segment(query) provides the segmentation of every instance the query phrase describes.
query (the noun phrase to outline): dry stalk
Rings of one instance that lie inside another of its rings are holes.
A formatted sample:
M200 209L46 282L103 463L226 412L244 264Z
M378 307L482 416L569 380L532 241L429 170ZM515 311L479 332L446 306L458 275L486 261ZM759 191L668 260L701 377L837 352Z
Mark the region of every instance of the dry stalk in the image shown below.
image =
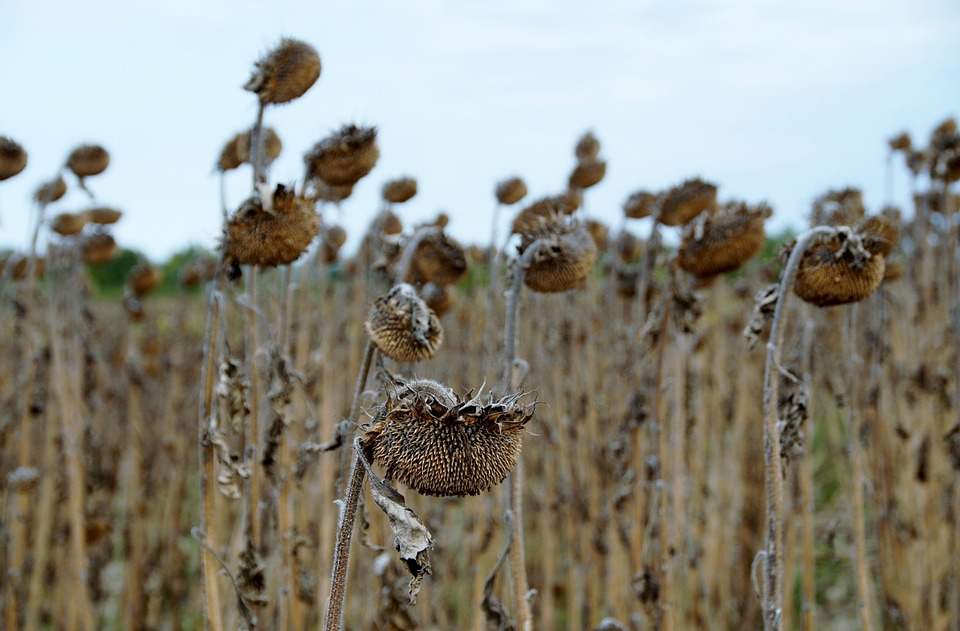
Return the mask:
M785 303L794 283L802 256L813 240L822 235L833 234L834 228L817 227L800 234L783 271L768 344L764 373L764 441L766 520L766 544L762 557L763 563L762 594L764 631L780 631L783 602L783 489L780 437L777 421L778 385L781 367L781 351L786 329Z
M811 394L808 406L808 411L802 430L806 440L805 450L799 464L801 514L802 518L802 538L803 594L801 614L803 631L815 631L816 597L815 573L814 528L813 517L814 507L813 452L813 409L815 398ZM804 312L808 315L804 327L801 350L801 362L803 373L803 383L812 384L812 365L815 322L809 315L809 307L804 306Z

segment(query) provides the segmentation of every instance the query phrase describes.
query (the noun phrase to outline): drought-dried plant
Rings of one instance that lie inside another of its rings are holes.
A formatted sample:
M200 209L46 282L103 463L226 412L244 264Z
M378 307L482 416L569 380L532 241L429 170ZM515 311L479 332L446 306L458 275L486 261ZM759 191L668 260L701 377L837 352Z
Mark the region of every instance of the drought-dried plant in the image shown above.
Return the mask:
M243 88L257 94L262 104L282 104L297 99L314 85L321 73L321 59L315 48L309 44L293 38L283 38L279 44L255 63L256 69Z
M377 144L377 132L375 127L361 127L348 123L335 133L316 144L304 157L306 169L306 180L318 179L330 185L352 185L368 174L375 167L381 153Z
M465 276L468 270L465 250L461 244L441 229L425 226L419 230L417 234L406 247L412 252L412 272L426 281L442 285L449 285L457 282ZM409 279L397 277L401 282Z
M524 275L524 282L532 291L548 293L564 292L583 282L592 269L597 255L597 248L590 234L582 223L556 216L552 221L546 222L534 229L521 233L521 241L518 247L519 254L523 256L527 249L533 247L534 251L528 259Z
M263 168L268 168L281 154L283 147L282 142L275 130L270 127L262 127L261 132L262 143L261 164ZM253 136L254 130L238 134L232 142L234 146L236 157L240 164L247 163L253 164L252 155Z
M54 232L62 236L73 236L79 234L88 223L89 217L86 213L66 213L60 213L51 220L50 225L50 229Z
M393 204L403 203L413 198L417 193L417 180L411 177L403 177L390 180L383 185L382 192L383 201Z
M325 263L331 263L336 260L341 248L345 244L347 237L345 229L340 226L332 225L324 229L321 236L322 256Z
M387 401L378 411L364 437L362 445L368 461L381 466L387 480L400 482L424 495L445 496L477 495L501 483L516 465L520 455L523 426L531 419L533 406L518 403L522 394L511 394L495 400L491 394L484 400L471 392L460 398L448 387L435 381L421 379L393 384L387 391Z
M0 136L0 181L11 178L23 171L27 164L28 158L28 154L20 144L5 136Z
M703 212L712 212L716 208L717 189L716 185L698 178L693 178L687 180L663 193L659 199L657 221L665 226L680 226L688 223Z
M66 183L62 177L58 176L56 179L42 185L35 191L34 198L37 202L43 204L55 202L61 199L67 193L67 187Z
M66 163L66 167L76 175L81 180L86 177L98 175L104 172L110 164L110 156L106 149L99 145L81 145L73 150L68 157Z
M84 212L89 223L99 225L108 225L117 223L121 219L123 215L122 211L114 208L101 206L88 209Z
M580 160L568 178L568 185L573 189L586 189L594 186L604 179L606 172L606 161L595 158L589 158Z
M574 152L575 156L578 160L586 160L595 159L598 155L601 149L600 142L591 131L586 131L576 143Z
M648 191L642 190L633 193L627 198L623 204L623 209L625 217L631 219L641 219L653 215L655 211L655 205L658 199L657 195Z
M114 260L119 253L119 249L115 240L111 235L103 232L95 232L84 236L81 246L81 252L84 263L94 265L98 265Z
M705 213L685 226L678 254L678 260L680 267L697 278L709 278L738 268L759 252L765 241L763 222L771 213L769 207L764 204L752 208L744 203L733 203L714 214Z
M431 358L443 341L443 330L439 320L411 285L401 283L379 298L371 309L366 321L365 326L371 340L384 355L397 361L406 362L418 362Z
M223 248L225 260L232 265L252 265L264 267L274 267L291 263L299 258L307 249L319 230L319 220L312 202L300 196L283 185L277 185L268 203L256 197L248 198L230 218L225 229Z
M512 205L522 200L527 195L527 187L524 181L519 177L515 176L506 179L498 183L495 188L495 196L500 204L505 205Z

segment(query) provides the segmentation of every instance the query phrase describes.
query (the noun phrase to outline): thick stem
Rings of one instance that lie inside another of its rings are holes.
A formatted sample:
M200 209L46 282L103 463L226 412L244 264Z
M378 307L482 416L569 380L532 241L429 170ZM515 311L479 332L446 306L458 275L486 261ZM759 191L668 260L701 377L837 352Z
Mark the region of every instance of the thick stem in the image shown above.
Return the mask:
M777 423L777 406L781 350L785 334L787 320L784 307L795 280L803 254L812 241L819 236L834 233L834 229L827 227L815 227L799 235L782 275L767 351L764 374L764 446L766 513L766 543L763 558L762 598L764 627L765 631L780 631L783 602L783 487L780 438Z
M260 184L265 183L266 179L262 165L263 144L262 129L265 106L263 102L259 102L257 116L255 123L250 136L250 159L253 170L253 189L256 193Z
M669 300L665 300L660 323L655 362L654 421L652 427L656 433L657 462L655 487L658 491L656 519L658 526L654 552L657 556L659 589L657 593L656 628L663 631L669 631L674 628L673 621L674 576L673 559L669 543L665 543L665 539L674 537L673 532L676 525L670 523L671 517L668 504L669 500L663 476L667 461L668 446L666 439L665 409L663 391L664 360L670 318L673 302Z
M246 341L246 368L250 382L249 397L250 412L247 435L246 460L249 464L250 476L247 483L246 514L248 532L253 550L259 553L261 542L260 513L260 493L262 469L258 461L260 449L260 394L262 386L256 356L259 345L257 314L257 298L258 266L250 266L248 270L247 286L246 325L247 334Z
M813 480L813 449L814 443L813 410L814 397L810 396L808 404L807 417L804 422L803 433L806 442L803 456L800 462L800 484L802 527L802 554L803 576L802 631L815 631L815 614L816 604L814 534L813 513L814 509ZM815 324L813 318L808 318L804 328L801 351L801 360L803 372L803 383L812 384L812 351L815 329Z
M345 498L342 503L336 543L335 543L331 585L324 627L325 631L338 631L342 628L343 614L345 604L350 550L358 505L362 492L366 473L366 469L360 461L360 445L355 445L355 451Z

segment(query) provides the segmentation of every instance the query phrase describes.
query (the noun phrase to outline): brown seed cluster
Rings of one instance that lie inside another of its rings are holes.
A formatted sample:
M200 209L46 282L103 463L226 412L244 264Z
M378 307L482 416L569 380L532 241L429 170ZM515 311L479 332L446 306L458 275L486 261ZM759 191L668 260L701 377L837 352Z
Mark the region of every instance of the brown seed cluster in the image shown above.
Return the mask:
M597 248L589 233L581 222L558 217L553 220L542 224L538 229L522 234L519 250L522 255L529 247L536 247L536 251L524 275L524 283L533 291L544 293L553 293L567 291L583 282L593 267L597 254Z
M110 161L110 157L106 149L99 145L81 145L72 151L67 160L66 165L77 177L82 178L97 175L105 171L108 166Z
M458 282L466 275L468 268L465 251L462 245L443 231L439 230L425 236L418 245L413 260L413 265L416 275L427 281L442 285L448 285Z
M437 351L443 339L443 329L437 316L430 309L412 286L404 282L393 287L386 295L379 298L372 308L365 323L365 327L371 340L381 353L393 360L413 363L428 359Z
M57 215L51 220L50 227L52 231L62 236L72 236L80 233L88 222L88 215L85 213L73 213L65 212Z
M698 178L693 178L671 188L661 196L658 220L662 224L668 226L679 226L687 223L705 211L712 211L716 206L717 189L716 185Z
M822 239L809 248L801 260L794 288L796 295L806 301L821 307L840 305L863 300L876 290L885 277L885 256L893 249L897 239L896 228L880 217L872 217L863 222L854 230L841 228L833 238Z
M527 187L524 181L519 177L511 177L498 183L495 189L495 195L499 203L505 205L512 205L522 200L527 195Z
M271 206L267 209L258 197L252 197L246 200L228 221L225 232L224 248L226 262L235 265L256 265L264 267L274 267L294 262L306 251L319 229L319 220L312 201L295 194L293 190L279 184L273 193Z
M244 85L244 89L258 94L261 104L279 104L289 102L303 95L319 78L321 71L321 62L319 54L314 47L304 42L290 38L283 38L277 47L268 53L260 60L255 63L256 69L248 82Z
M520 394L511 394L499 399L489 397L483 402L479 396L461 398L444 385L430 380L416 380L398 385L388 393L387 401L379 410L363 441L363 449L368 459L382 466L386 478L406 485L425 495L457 497L480 494L501 483L517 464L521 451L523 426L531 419L533 406L519 404Z
M734 203L715 215L705 213L692 222L686 225L678 253L678 262L681 268L696 277L702 279L709 278L725 272L737 269L761 250L765 237L763 221L770 208L762 204L754 208L742 203Z
M418 187L416 179L409 177L401 177L385 183L382 190L382 196L385 201L391 203L402 203L407 201L414 197L417 193Z
M653 214L654 209L654 205L658 199L657 195L651 192L641 190L630 195L623 204L623 210L626 218L633 219L642 219Z
M552 220L558 215L569 215L576 211L582 202L582 197L577 193L569 191L558 195L544 197L534 201L520 211L513 221L512 228L512 234L520 234L538 230L544 224Z
M5 136L0 136L0 181L8 179L22 172L27 165L28 157L27 153L20 144Z
M372 170L378 161L380 153L377 143L377 130L373 127L359 127L352 124L343 126L338 132L316 144L304 157L307 180L318 179L330 185L353 185Z

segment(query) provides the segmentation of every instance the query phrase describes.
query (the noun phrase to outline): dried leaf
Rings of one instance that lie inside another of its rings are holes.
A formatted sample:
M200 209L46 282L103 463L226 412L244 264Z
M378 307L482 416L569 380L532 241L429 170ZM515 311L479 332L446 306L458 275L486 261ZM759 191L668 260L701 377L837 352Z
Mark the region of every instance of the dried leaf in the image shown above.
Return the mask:
M371 494L375 502L388 517L390 527L395 537L395 545L401 559L412 578L409 584L409 604L414 604L419 593L423 579L432 573L430 561L430 552L433 547L433 538L426 526L416 514L405 506L405 498L390 483L379 478L374 472L364 456L358 439L355 445L360 460L369 476Z

